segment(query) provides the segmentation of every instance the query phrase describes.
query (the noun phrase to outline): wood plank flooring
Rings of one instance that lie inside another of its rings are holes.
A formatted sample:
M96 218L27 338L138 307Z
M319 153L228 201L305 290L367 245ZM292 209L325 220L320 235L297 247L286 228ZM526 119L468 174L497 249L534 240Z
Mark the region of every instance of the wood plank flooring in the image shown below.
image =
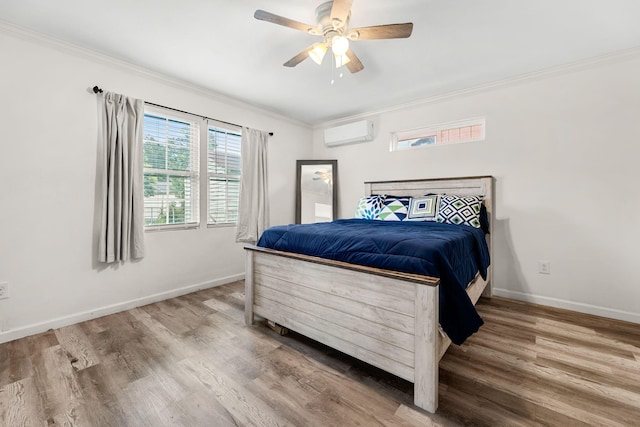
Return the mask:
M412 384L294 333L281 337L260 323L246 328L243 318L243 282L236 282L0 345L0 426L23 426L429 426L473 425L478 426L576 426L581 425L640 426L640 325L633 324L497 298L478 302L478 309L486 324L461 347L451 346L440 363L440 407L435 415L414 408Z

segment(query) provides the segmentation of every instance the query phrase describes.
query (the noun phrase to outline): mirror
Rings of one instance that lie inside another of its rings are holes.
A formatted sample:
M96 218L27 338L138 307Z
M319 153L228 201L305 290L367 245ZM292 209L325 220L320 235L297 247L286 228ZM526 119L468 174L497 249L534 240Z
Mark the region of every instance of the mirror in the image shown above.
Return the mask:
M337 216L337 160L297 160L296 188L296 223L302 224L306 223L325 222L329 222L335 220Z

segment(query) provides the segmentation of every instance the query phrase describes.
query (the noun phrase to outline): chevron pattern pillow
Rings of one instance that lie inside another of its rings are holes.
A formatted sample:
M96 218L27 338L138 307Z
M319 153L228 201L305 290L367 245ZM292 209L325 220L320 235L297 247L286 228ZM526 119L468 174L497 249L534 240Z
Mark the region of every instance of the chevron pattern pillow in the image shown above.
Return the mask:
M385 198L385 195L372 195L370 196L361 198L356 208L355 214L355 218L376 220L381 212Z
M379 215L378 219L385 221L400 221L404 220L407 216L410 197L401 197L387 196L383 204L383 207Z
M477 228L481 228L480 217L481 204L483 200L483 196L468 196L466 197L450 195L441 195L440 202L437 218L437 222L471 226Z

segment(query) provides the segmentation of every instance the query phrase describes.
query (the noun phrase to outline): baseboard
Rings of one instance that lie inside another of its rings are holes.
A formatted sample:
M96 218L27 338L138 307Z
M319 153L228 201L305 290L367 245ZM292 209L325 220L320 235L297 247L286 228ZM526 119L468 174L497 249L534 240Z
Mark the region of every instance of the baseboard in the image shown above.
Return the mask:
M493 288L493 295L542 305L565 309L588 314L636 323L640 324L640 313L636 313L571 301L549 297L541 296L528 293L497 288Z
M194 292L200 290L218 286L233 282L245 278L243 273L199 283L176 289L151 295L144 297L119 303L101 307L91 310L56 318L42 322L0 332L0 344L46 331L50 329L54 329L101 317L126 310Z

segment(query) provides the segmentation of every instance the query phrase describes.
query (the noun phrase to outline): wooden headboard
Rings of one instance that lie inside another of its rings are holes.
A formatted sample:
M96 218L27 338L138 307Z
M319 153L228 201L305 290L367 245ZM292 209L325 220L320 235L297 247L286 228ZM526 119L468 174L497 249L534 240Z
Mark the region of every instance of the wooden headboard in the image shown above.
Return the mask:
M462 196L481 195L484 197L484 201L489 219L490 233L494 232L494 198L493 194L494 186L494 180L492 176L477 176L473 177L460 177L408 180L365 182L365 195L378 194L386 194L398 196L421 196L432 193L458 195ZM488 279L491 285L493 258L493 250L491 234L486 235L487 242L492 259L489 268Z

